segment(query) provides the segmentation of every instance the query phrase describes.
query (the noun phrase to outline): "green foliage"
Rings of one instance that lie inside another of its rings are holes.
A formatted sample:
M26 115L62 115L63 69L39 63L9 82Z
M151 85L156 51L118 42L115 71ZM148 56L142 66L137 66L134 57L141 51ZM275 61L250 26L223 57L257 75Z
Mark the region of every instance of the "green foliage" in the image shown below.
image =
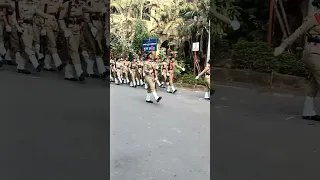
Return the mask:
M273 56L274 48L270 45L261 41L252 42L241 40L234 46L234 51L232 59L233 59L233 68L244 69L250 69L255 71L260 72L266 73L275 72L283 74L293 75L305 77L308 75L305 64L301 61L292 53L285 52L281 55L277 57Z
M142 20L136 20L134 23L134 35L132 43L132 47L135 52L140 52L138 51L142 49L142 43L143 39L153 38L157 38L157 36L152 34L148 32L146 25L146 23Z
M196 80L194 75L190 73L185 73L187 74L184 74L180 77L177 79L181 80L182 83L190 84L199 85L208 86L207 82L202 78L200 78L197 80Z

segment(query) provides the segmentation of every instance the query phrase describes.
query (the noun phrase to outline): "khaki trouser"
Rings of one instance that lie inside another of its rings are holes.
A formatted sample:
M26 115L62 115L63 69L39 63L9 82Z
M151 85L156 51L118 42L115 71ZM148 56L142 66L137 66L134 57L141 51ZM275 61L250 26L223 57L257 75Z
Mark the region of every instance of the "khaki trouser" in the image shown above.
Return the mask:
M69 53L71 60L73 64L73 65L77 65L81 64L80 59L79 51L80 39L82 39L80 35L81 35L80 29L80 25L69 25L68 29L72 32L70 37L68 37L68 45Z
M42 28L41 25L41 21L40 23L41 19L39 17L35 17L34 19L33 28L33 32L34 36L33 38L34 44L40 44L40 37L41 33L40 33Z
M210 85L210 75L206 75L205 78L205 80L208 84L207 91L210 91L211 86Z
M155 80L153 75L145 75L145 81L148 85L148 87L147 92L150 93L154 92L155 90Z
M91 42L90 41L90 34L87 33L90 33L88 29L88 24L86 23L82 23L81 27L80 25L79 28L79 33L81 38L80 39L79 44L81 52L85 52L84 51L88 52L89 48L87 47L90 46ZM89 40L89 44L88 42Z
M5 25L3 20L0 19L0 55L4 55L6 52L6 50L4 44L5 44L4 39L4 35L3 37L4 33Z
M320 54L315 54L305 51L303 54L302 60L305 62L312 75L310 82L307 87L306 91L306 95L310 97L316 97L319 89L320 81L320 63L319 58L320 60Z
M138 68L137 73L137 78L140 80L144 79L143 78L143 74L142 70L144 70L142 68Z
M167 74L168 73L166 69L162 69L161 77L163 77L161 79L162 83L166 83L168 78L166 77L168 77Z
M12 30L9 37L11 42L11 50L12 50L14 54L18 52L20 52L20 46L18 32L16 27L14 26L12 26L12 27L11 31Z
M94 36L93 38L92 33L90 37L92 37L94 41L93 46L92 44L94 54L101 56L102 56L104 52L103 53L103 48L102 41L104 37L104 28L101 22L102 21L95 20L93 21L92 22L93 26L97 29L97 33L95 38Z
M135 81L136 79L137 70L134 68L135 69L131 69L131 74L130 72L131 76L131 81Z
M127 79L128 77L128 68L127 67L122 69L124 70L122 71L124 76L123 75L124 79Z
M47 41L47 45L49 54L53 54L57 53L57 46L56 42L58 35L58 23L56 21L46 20L44 27L46 31Z
M171 70L169 72L169 85L172 86L173 86L173 84L174 72L175 71Z

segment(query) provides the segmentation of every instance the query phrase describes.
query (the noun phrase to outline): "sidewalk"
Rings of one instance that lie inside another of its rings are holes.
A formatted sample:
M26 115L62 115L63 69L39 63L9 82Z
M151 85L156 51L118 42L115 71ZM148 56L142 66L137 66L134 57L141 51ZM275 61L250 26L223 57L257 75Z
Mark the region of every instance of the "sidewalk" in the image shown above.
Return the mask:
M226 86L251 88L264 92L272 92L287 93L291 94L300 95L304 94L306 86L308 82L305 78L301 77L294 76L281 74L277 73L261 73L250 70L231 69L225 68L213 67L212 77L215 84Z

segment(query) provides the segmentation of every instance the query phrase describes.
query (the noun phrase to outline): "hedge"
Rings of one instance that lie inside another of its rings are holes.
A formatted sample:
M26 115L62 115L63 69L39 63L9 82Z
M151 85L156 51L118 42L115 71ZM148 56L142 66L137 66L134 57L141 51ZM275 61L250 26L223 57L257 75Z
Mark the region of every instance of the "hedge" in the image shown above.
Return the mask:
M294 75L296 76L307 77L309 73L308 72L304 63L294 54L287 52L285 52L281 55L277 57L273 56L274 51L274 47L264 42L258 41L254 42L244 41L246 40L241 40L233 46L232 64L232 68L243 69L250 69L259 72L266 73L275 72L283 74Z

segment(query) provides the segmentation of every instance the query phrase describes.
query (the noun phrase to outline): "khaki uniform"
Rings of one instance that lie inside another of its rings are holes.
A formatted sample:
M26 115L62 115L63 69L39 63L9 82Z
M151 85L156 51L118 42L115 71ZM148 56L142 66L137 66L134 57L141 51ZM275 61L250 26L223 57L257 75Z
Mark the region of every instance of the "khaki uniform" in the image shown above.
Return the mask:
M281 43L280 47L284 49L295 42L300 36L307 33L310 35L308 41L309 41L304 50L302 59L306 64L312 75L312 77L306 91L306 98L303 113L304 118L316 116L316 112L314 110L313 101L316 96L319 89L320 79L320 41L316 40L320 38L320 17L317 13L313 15L308 15L301 26L292 34L286 39ZM318 17L318 22L317 20Z
M75 3L75 1L72 1L72 5L71 12L69 20L70 24L66 27L65 21L67 17L67 12L69 3L67 2L63 4L63 10L59 19L59 22L61 27L64 31L65 32L71 32L70 36L67 39L69 55L71 60L66 67L65 76L65 78L69 79L73 79L73 69L71 63L74 65L76 72L77 75L81 81L84 80L84 76L80 60L80 56L78 51L80 43L81 35L80 29L81 31L82 15L83 17L85 11L92 12L99 12L102 10L100 9L92 9L86 6Z
M5 16L5 9L0 8L0 54L1 58L0 56L0 61L2 61L4 57L4 56L6 53L6 49L4 45L5 44L4 40L4 36L2 35L4 35L5 27L5 23L4 21L6 17Z
M144 65L144 70L145 76L144 76L146 84L148 85L147 88L147 92L146 101L148 102L152 102L150 98L151 98L151 94L153 95L155 99L159 102L161 99L162 98L157 95L155 84L155 70L151 62L145 62Z
M205 75L205 80L207 83L208 84L207 91L205 94L204 98L206 99L210 99L210 95L209 97L210 91L210 86L211 88L210 83L210 65L204 69L198 76L199 77L203 75L204 73Z
M164 62L161 63L161 78L162 76L161 81L162 79L161 83L164 85L166 82L168 86L169 84L167 82L169 74L168 69L169 68L168 63L164 61Z
M23 44L24 48L24 52L28 55L29 59L36 70L36 71L40 72L41 68L35 55L35 52L33 48L34 35L33 26L33 19L35 15L39 16L43 18L52 18L52 16L49 16L44 13L38 9L36 5L32 2L27 0L22 0L24 1L19 1L19 9L16 9L14 3L12 4L15 10L19 10L20 16L20 20L15 19L17 23L15 23L18 31L24 31L21 35L21 43ZM24 73L25 71L25 62L21 57L19 52L17 52L16 55L16 59L18 71ZM19 49L17 46L15 49ZM15 16L15 14L12 15Z
M138 67L137 62L134 61L130 63L130 68L131 80L130 85L132 84L133 87L136 87L137 83L137 75Z
M48 52L45 56L45 66L46 70L51 68L50 64L53 59L54 64L57 68L57 69L61 71L62 70L64 65L61 60L58 53L57 48L57 43L56 45L58 34L59 28L57 20L42 20L43 24L42 26L46 33L47 44L47 48ZM58 1L54 0L44 0L41 4L40 9L44 9L44 8L47 3L47 14L49 14L53 16L59 16L58 13L60 13L62 9L61 5Z
M33 19L33 37L34 45L36 54L39 60L44 58L44 55L41 51L40 53L40 48L41 30L43 29L44 23L44 19L38 16L34 16ZM41 8L41 2L43 0L33 0L34 6L42 11L44 11L44 8Z

